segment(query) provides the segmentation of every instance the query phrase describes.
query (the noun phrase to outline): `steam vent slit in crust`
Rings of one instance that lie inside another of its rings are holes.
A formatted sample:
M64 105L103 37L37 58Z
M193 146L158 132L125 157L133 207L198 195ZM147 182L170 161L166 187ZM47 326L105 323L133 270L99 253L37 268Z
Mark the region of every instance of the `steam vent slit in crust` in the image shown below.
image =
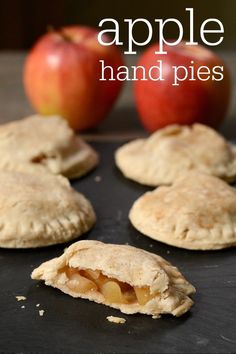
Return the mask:
M183 276L178 269L161 257L152 253L133 247L126 245L119 245L107 244L97 241L80 241L71 245L60 257L47 261L34 270L32 274L32 279L40 280L44 280L45 284L59 289L65 293L77 298L83 298L118 309L122 312L128 314L140 313L150 315L171 314L178 317L188 311L193 304L193 302L189 296L195 293L195 289Z
M38 165L42 166L49 172L56 174L62 174L69 178L75 178L86 174L98 164L98 154L86 143L82 139L76 135L65 120L58 116L46 116L34 115L32 116L6 124L0 125L0 169L9 170L18 170L18 165L25 164L25 169Z
M146 236L173 246L187 249L200 250L210 250L221 249L236 246L236 189L232 187L222 180L216 177L197 172L189 172L179 178L170 186L162 186L141 196L133 205L130 211L129 216L131 222L136 229Z
M25 166L22 166L22 172L18 171L0 171L0 247L9 248L29 248L46 246L65 242L76 238L91 229L95 222L96 217L93 209L90 203L83 195L72 189L68 181L65 177L53 175L42 168L38 168L36 173L35 169L25 172Z
M146 139L138 139L130 142L124 145L117 150L115 156L116 164L126 177L142 184L151 186L166 185L171 184L184 173L191 171L201 172L218 177L229 182L236 181L236 146L227 141L218 133L214 130L206 126L199 124L194 124L192 127L186 126L172 125L159 130Z

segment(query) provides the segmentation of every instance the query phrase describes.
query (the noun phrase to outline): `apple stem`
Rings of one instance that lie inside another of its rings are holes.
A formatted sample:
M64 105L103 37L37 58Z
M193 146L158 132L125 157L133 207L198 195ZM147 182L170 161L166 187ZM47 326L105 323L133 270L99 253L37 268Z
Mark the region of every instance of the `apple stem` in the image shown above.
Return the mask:
M70 35L67 34L62 28L57 30L51 25L48 25L47 28L47 32L50 33L56 33L60 35L65 41L71 42L71 38Z
M65 32L66 31L60 30L59 33L62 38L66 41L71 42L71 38L70 35Z

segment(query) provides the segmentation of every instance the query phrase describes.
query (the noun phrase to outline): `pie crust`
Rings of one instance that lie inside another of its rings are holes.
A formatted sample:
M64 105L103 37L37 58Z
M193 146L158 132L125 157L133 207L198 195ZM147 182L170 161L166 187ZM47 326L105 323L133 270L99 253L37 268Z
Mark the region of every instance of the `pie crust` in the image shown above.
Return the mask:
M72 189L67 179L61 176L55 176L41 168L37 168L37 173L30 173L21 171L0 171L0 247L9 248L21 248L38 247L61 243L74 239L86 232L92 227L95 222L95 214L89 201L81 194Z
M119 148L116 152L115 156L116 164L125 176L139 183L151 186L168 185L172 183L185 172L192 171L200 171L223 179L230 182L236 180L236 147L227 141L214 130L206 126L199 124L194 124L192 127L175 125L169 126L154 133L148 139L138 139L130 142Z
M6 124L0 125L0 169L17 170L17 166L22 163L27 164L44 166L49 171L54 174L62 174L69 178L79 177L85 174L95 167L98 163L98 155L92 148L73 132L66 121L58 116L49 116L45 117L38 115L34 115L23 119Z
M129 218L134 227L146 236L173 246L189 249L203 250L220 249L231 247L236 245L236 189L232 187L222 180L216 177L196 172L189 172L181 177L171 186L163 186L156 189L143 195L135 202L130 211Z
M32 279L40 280L44 280L45 284L59 289L65 293L77 298L79 297L100 303L118 309L122 312L128 314L141 313L151 315L157 315L167 313L179 316L189 310L193 303L189 296L195 292L195 288L184 278L177 268L173 266L161 257L152 253L127 245L119 245L107 244L97 241L80 241L73 244L60 256L44 263L34 270L32 274Z

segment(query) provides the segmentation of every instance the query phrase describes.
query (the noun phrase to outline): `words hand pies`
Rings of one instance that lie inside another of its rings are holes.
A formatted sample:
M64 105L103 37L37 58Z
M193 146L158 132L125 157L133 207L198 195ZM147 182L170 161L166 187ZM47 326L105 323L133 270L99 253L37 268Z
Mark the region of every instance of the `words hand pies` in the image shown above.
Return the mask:
M182 248L200 250L206 250L221 249L229 247L236 246L236 189L230 186L219 178L204 174L195 172L191 172L186 174L180 178L171 186L163 186L156 189L143 195L135 202L130 211L129 217L133 226L143 234L152 238L170 245Z
M45 167L50 172L56 174L62 174L69 178L79 177L85 174L98 164L98 155L93 149L74 133L66 121L58 116L53 116L45 117L38 115L34 115L24 119L6 124L0 126L0 169L5 169L12 170L17 169L17 165L22 163L34 165L39 164Z
M117 165L125 176L139 183L152 186L165 185L171 184L185 172L192 171L199 171L216 176L227 181L234 181L236 178L236 147L227 141L214 130L206 126L199 124L194 124L192 127L186 126L173 125L159 130L146 139L138 139L126 144L117 150L115 157Z
M34 270L32 274L32 279L44 280L46 284L54 287L76 298L80 297L118 309L122 312L128 314L141 313L151 315L157 315L167 313L179 316L189 310L193 303L189 296L195 292L195 288L182 276L178 269L159 256L131 246L106 244L96 241L82 241L72 244L61 257L53 259L44 263Z
M37 174L34 168L33 173L14 171L0 171L0 247L9 248L19 248L40 247L65 242L75 238L86 232L92 227L95 222L95 214L89 201L81 194L72 189L67 179L61 176L56 176L46 172L44 168L37 167Z

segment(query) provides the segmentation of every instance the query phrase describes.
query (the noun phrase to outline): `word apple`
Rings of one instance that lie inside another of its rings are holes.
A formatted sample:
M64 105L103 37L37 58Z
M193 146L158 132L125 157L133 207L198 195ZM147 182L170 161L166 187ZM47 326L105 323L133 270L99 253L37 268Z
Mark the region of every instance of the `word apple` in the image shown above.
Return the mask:
M97 41L98 31L89 27L77 26L71 26L65 27L57 31L51 31L39 39L27 57L24 69L24 84L26 93L34 108L40 113L44 115L58 114L67 119L72 128L76 130L84 130L95 126L104 118L111 108L117 97L123 84L119 80L109 81L100 81L100 67L99 60L102 59L116 71L117 67L123 64L123 60L120 52L116 46L103 46ZM109 40L108 36L104 36L103 41Z
M165 48L168 54L155 54L158 50L158 44L153 45L146 50L140 58L138 65L145 68L147 72L156 65L158 59L162 64L162 75L161 80L155 81L148 77L144 80L142 71L137 71L137 80L134 84L134 90L136 105L142 121L147 130L151 132L170 124L191 124L198 122L215 127L218 127L224 118L228 107L231 88L229 74L226 66L223 62L216 54L200 45L196 46L186 46L184 42L180 42L177 46Z
M187 45L197 46L198 44L194 37L195 33L194 18L195 20L194 8L184 8L189 18L189 23L185 30L181 22L177 18L158 19L160 18L154 20L155 24L154 25L148 20L144 18L128 19L124 19L124 23L127 24L127 37L128 47L124 54L138 54L134 47L140 46L140 47L148 45L154 36L154 38L159 39L159 44L157 54L166 54L167 52L163 47L165 43L169 46L174 46L180 43L183 38L189 37L189 41L184 43ZM224 27L222 22L216 18L209 18L203 21L199 29L200 38L205 45L212 46L217 46L224 40ZM99 27L101 27L105 24L109 24L109 27L99 32L98 39L99 43L107 46L115 44L120 46L124 44L120 39L120 31L119 22L113 18L104 18L99 23ZM177 27L177 39L169 41L165 38L165 32L166 26L171 25ZM142 25L147 35L146 39L142 42L138 41L135 35L135 30L137 25ZM104 43L103 38L106 33L113 34L113 39ZM217 35L217 39L209 37L209 34Z

